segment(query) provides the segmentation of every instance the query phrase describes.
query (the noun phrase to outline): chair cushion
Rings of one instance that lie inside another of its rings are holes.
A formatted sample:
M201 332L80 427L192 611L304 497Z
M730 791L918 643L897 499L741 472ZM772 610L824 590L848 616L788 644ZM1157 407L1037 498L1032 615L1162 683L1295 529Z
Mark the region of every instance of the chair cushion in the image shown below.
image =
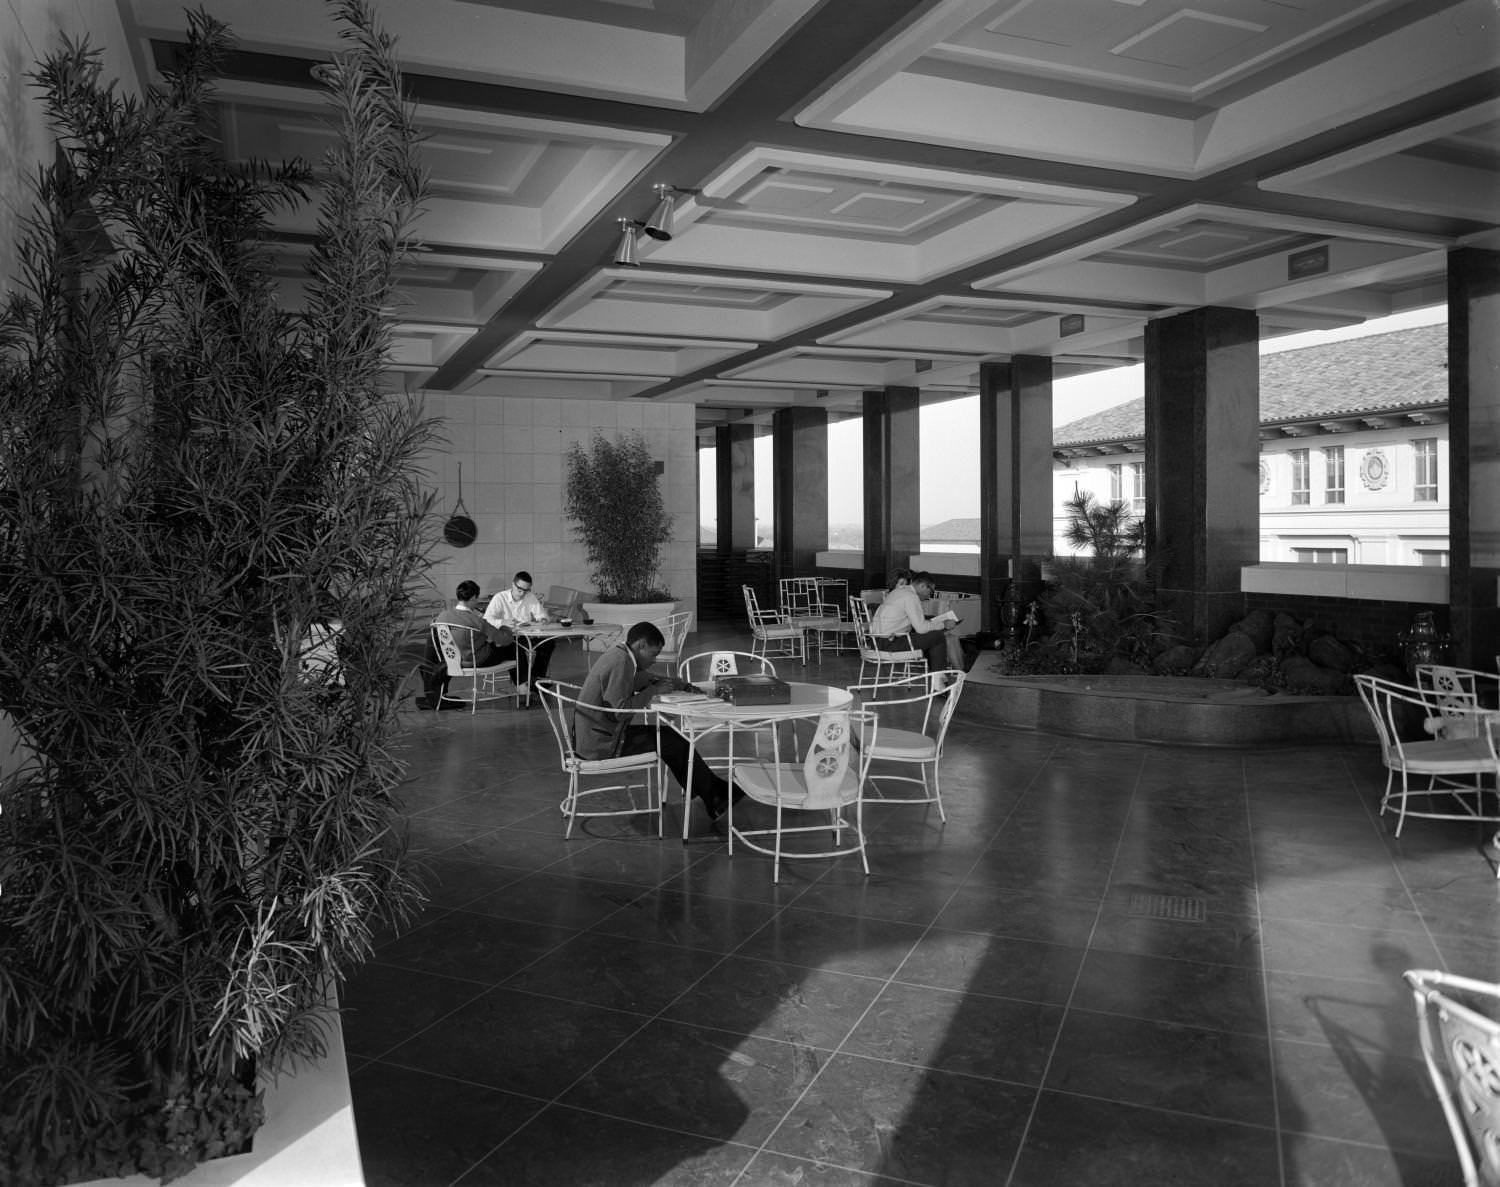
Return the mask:
M1458 773L1475 773L1493 769L1495 765L1485 740L1477 738L1459 738L1401 743L1400 748L1402 763L1408 770L1419 773L1453 774Z
M654 751L643 752L597 760L573 759L571 765L577 769L580 774L606 774L615 772L646 769L658 763L658 754Z
M880 728L877 733L876 745L868 751L872 759L890 759L916 762L936 757L937 748L934 740L919 732L897 729Z
M781 764L781 786L780 803L785 807L807 810L819 810L853 802L858 793L858 779L852 767L845 774L833 795L810 796L805 782L801 765ZM734 775L735 784L742 789L748 798L773 806L778 802L777 787L777 765L768 763L741 763L736 764Z

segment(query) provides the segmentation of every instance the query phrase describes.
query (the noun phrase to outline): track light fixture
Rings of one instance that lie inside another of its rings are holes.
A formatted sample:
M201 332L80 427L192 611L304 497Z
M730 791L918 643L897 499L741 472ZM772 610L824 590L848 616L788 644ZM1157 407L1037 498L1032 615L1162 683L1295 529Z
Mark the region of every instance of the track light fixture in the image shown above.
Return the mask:
M643 229L647 235L660 241L670 241L673 236L673 223L675 200L672 195L678 191L676 187L664 183L655 185L653 189L658 199L652 214L645 224Z
M612 262L618 266L639 267L637 255L637 230L644 225L636 220L622 217L617 220L620 228L620 237Z

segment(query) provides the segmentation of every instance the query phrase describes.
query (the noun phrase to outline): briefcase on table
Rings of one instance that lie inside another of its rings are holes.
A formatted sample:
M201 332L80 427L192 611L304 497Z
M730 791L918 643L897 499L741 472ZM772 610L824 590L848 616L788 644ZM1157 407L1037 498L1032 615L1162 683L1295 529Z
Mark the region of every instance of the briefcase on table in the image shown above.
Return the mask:
M733 705L743 706L787 704L790 700L790 686L785 682L773 676L758 674L721 677L716 683L715 690L718 696Z

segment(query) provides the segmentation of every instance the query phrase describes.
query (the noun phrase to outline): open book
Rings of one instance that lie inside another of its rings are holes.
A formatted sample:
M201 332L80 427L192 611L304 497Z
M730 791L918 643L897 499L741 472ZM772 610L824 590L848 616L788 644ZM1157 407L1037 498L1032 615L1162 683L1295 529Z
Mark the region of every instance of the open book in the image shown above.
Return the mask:
M944 624L948 622L957 623L959 620L957 614L953 610L948 610L932 619L935 624Z

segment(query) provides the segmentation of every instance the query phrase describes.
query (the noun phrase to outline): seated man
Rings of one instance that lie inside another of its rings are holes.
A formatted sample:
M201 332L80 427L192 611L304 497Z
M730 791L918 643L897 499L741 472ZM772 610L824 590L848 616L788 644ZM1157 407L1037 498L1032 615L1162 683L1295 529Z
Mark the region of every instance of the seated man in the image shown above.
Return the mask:
M474 605L480 594L479 586L473 580L466 580L457 585L455 605L434 617L433 622L469 628L478 633L460 640L461 648L469 638L473 640L475 654L463 658L477 667L491 666L515 658L516 649L511 630L489 623ZM447 685L448 679L445 662L439 654L429 631L424 679L425 705L419 700L419 707L430 708Z
M911 647L924 653L930 671L947 668L964 669L962 647L958 639L955 620L941 616L930 619L925 616L922 604L935 596L935 580L925 572L912 573L908 583L894 585L872 615L871 632L878 649L890 651L905 650L908 637Z
M633 624L623 641L609 648L594 663L583 684L573 723L574 745L580 758L593 760L658 750L664 764L684 789L688 784L690 744L677 730L665 725L659 731L652 725L632 724L624 714L592 714L586 706L613 708L644 708L657 692L691 687L681 680L648 671L664 646L664 636L652 622ZM710 769L701 756L694 756L692 771L693 795L702 801L711 818L721 815L729 803L729 788L724 779Z
M484 612L484 618L495 627L510 628L549 621L549 616L533 589L533 579L528 571L516 572L510 586L493 595ZM534 647L518 645L516 651L518 663L516 680L523 695L529 693L532 681L546 677L556 640L544 640Z

